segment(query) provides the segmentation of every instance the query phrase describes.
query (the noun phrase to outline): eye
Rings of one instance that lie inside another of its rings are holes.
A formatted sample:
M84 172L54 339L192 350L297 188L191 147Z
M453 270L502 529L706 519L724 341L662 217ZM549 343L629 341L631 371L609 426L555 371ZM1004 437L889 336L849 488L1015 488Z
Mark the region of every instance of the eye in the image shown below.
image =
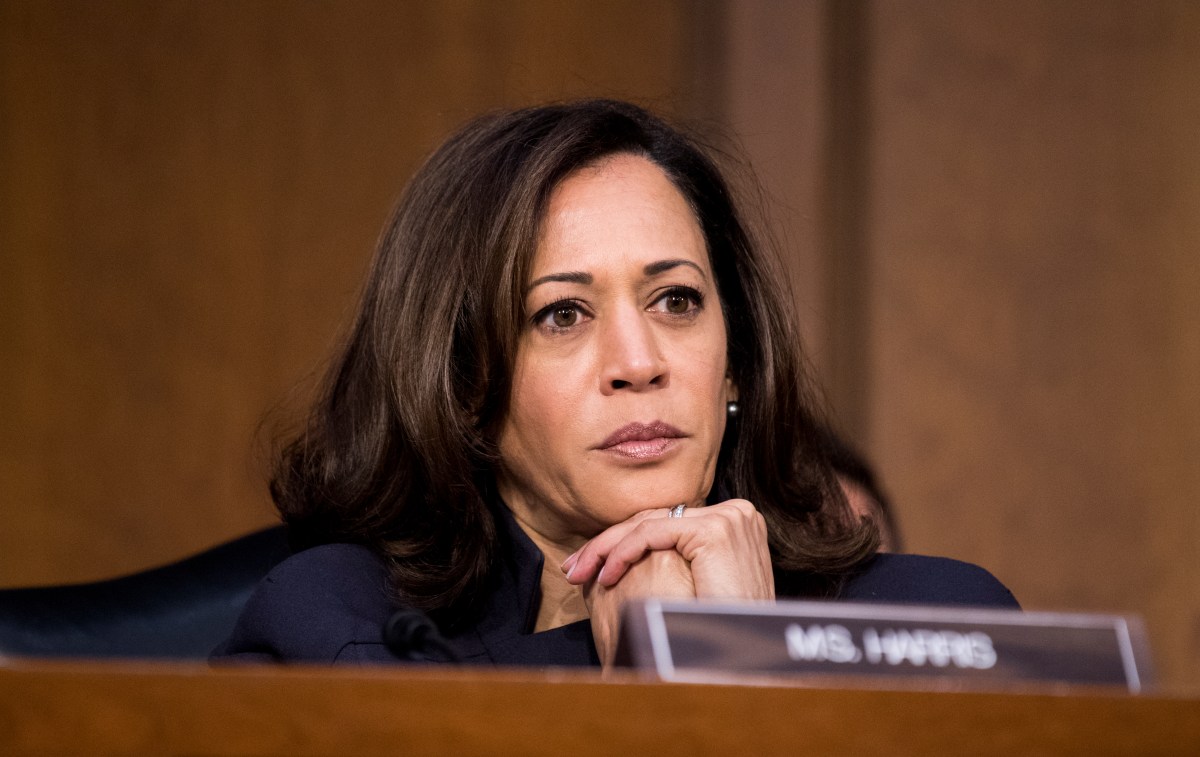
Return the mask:
M697 291L689 287L672 287L663 294L653 303L654 308L671 315L682 316L698 312L703 306L703 296Z
M682 294L669 294L664 299L667 312L678 314L687 312L691 305L689 298Z
M578 310L573 306L563 306L554 309L550 315L551 321L555 327L562 328L566 328L575 324L578 318Z
M588 315L579 302L572 300L561 300L552 303L539 310L532 319L533 326L552 332L567 330L577 325Z

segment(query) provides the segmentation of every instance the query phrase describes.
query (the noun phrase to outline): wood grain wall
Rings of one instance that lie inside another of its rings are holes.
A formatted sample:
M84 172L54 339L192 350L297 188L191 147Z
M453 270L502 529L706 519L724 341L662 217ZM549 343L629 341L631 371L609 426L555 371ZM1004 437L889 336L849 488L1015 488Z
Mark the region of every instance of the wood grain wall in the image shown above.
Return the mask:
M873 2L869 16L871 130L868 204L870 337L869 445L902 505L912 548L952 552L987 565L1006 580L1028 607L1138 612L1145 616L1167 682L1200 681L1200 260L1200 5L1180 2L1070 4L1027 0L1011 4Z
M816 362L841 429L869 452L896 503L909 549L977 561L1001 576L1028 608L1138 613L1146 618L1164 684L1200 687L1200 362L1200 14L1186 2L863 2L792 4L749 0L731 4L724 118L738 127L770 195L788 198L774 213L792 268Z
M0 509L0 586L94 579L166 561L272 521L261 468L253 456L257 426L325 357L343 323L390 205L419 159L456 125L487 108L582 95L625 96L680 115L706 98L696 80L699 18L690 2L561 3L554 0L430 2L37 2L0 2Z
M453 126L482 108L588 94L629 97L734 133L758 170L819 372L840 425L874 457L899 509L910 548L981 562L1007 582L1028 607L1137 612L1146 615L1163 680L1170 685L1200 686L1200 256L1200 13L1188 2L1017 3L861 1L553 2L326 3L38 2L0 0L0 509L0 585L91 579L156 564L272 520L252 442L267 410L297 392L336 338L389 205L420 157Z

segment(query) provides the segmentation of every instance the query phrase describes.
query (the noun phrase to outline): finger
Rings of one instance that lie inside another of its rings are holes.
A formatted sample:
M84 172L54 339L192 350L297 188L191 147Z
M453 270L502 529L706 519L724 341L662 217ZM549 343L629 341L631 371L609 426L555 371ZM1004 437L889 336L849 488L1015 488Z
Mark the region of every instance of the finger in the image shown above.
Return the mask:
M748 560L751 565L761 561L768 554L765 521L754 506L742 499L696 511L688 518L646 519L627 530L615 544L597 549L595 554L602 559L603 565L595 580L604 587L612 586L623 576L630 566L643 558L647 552L659 550L675 550L694 570L701 569L715 579L717 584L726 583L722 576L743 574L745 568L736 566Z
M645 520L629 530L602 555L602 566L595 579L597 584L607 587L614 585L627 571L629 566L643 558L647 552L658 550L668 550L679 551L680 542L694 534L697 528L705 528L700 524L701 518L694 518L686 525L681 518Z
M626 520L610 527L592 539L564 562L562 567L569 583L580 585L594 579L602 567L606 557L614 545L622 540L628 532L637 527L642 521L666 519L668 510L659 508L640 512Z

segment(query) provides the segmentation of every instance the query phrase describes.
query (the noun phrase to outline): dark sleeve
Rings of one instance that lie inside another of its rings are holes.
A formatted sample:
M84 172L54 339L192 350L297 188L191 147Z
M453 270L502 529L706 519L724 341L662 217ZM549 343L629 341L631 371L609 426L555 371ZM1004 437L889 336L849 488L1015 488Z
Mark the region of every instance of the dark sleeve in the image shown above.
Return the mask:
M211 660L215 662L272 662L287 661L336 662L395 661L383 645L382 628L393 607L386 590L386 571L378 557L365 547L346 544L331 544L312 548L289 558L275 567L258 586L246 605L230 637L213 651Z
M847 580L836 598L843 601L906 603L933 605L951 605L1019 609L1019 604L1009 589L982 567L951 559L916 555L880 553Z

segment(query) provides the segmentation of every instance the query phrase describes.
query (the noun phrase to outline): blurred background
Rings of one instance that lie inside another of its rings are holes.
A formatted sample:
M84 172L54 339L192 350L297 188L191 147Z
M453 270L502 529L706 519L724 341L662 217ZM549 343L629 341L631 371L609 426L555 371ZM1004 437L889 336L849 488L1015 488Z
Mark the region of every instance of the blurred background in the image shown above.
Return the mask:
M625 97L686 122L756 168L763 203L791 275L811 356L840 431L870 456L894 500L908 550L980 562L1008 584L1027 608L1139 613L1145 617L1163 684L1200 690L1200 159L1200 4L1181 0L1066 2L667 0L481 0L310 2L0 0L0 587L94 580L164 563L273 522L257 440L272 408L302 403L349 314L378 233L406 177L452 128L485 109L581 96Z

